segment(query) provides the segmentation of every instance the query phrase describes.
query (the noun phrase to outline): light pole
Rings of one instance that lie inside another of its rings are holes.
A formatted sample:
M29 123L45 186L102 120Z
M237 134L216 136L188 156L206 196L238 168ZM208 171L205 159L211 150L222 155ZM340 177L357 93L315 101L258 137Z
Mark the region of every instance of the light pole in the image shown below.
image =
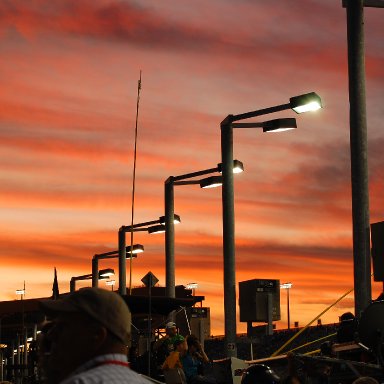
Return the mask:
M224 303L225 335L227 351L227 357L237 357L236 342L236 288L235 271L234 208L234 191L232 167L233 161L233 128L263 128L264 132L274 130L273 125L278 130L293 128L292 124L294 119L279 119L268 122L255 124L251 123L245 125L241 124L233 125L234 122L250 118L277 112L289 109L293 109L296 113L300 113L321 108L321 98L315 92L290 98L290 103L237 115L228 115L221 123L221 149L223 186L222 184L223 228L224 289Z
M98 285L98 272L99 274L98 265L98 261L101 259L119 258L119 250L114 250L116 251L112 251L100 254L95 254L93 258L92 259L92 287L97 287ZM126 255L128 254L127 258L136 258L138 254L144 252L144 246L140 244L134 244L131 252L131 246L127 246L126 249Z
M215 173L221 173L222 169L222 165L218 163L217 167L181 175L177 176L171 176L165 181L164 188L165 210L165 244L166 266L166 296L175 298L175 244L174 223L171 219L174 214L174 185L190 185L199 184L201 188L209 188L223 185L221 176L213 176L201 179L195 179L195 178ZM239 173L243 171L243 164L237 160L233 160L231 169L233 173Z
M88 280L92 279L92 273L90 274L72 277L70 281L70 291L71 293L75 291L76 289L76 281L83 280ZM104 279L109 278L109 277L114 275L114 270L110 268L106 269L104 269L99 271L98 276L99 279Z
M290 299L289 294L290 288L291 288L293 284L291 282L287 282L280 285L281 290L282 289L286 289L287 293L287 328L290 329Z
M123 226L119 228L118 235L118 245L119 267L119 295L126 295L126 261L127 255L126 236L126 232L146 231L151 234L156 233L165 232L166 228L165 226L167 219L165 216L161 216L158 220L151 221L135 224L131 226ZM178 215L174 214L172 218L173 223L180 223L180 218Z

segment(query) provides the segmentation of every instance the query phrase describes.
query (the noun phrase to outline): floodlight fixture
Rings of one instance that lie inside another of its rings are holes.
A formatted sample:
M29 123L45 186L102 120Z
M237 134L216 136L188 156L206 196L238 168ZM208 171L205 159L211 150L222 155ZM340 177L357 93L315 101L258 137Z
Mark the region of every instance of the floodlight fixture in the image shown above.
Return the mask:
M234 159L233 162L233 173L236 174L244 172L244 166L242 162L236 159ZM218 166L218 171L221 175L222 171L222 163L219 163Z
M114 269L108 268L109 269L104 269L99 271L99 278L102 279L109 278L109 277L114 275Z
M174 213L174 218L173 222L174 224L178 224L181 223L181 220L179 215L175 214ZM160 223L161 225L165 225L165 216L161 216L160 219Z
M294 118L283 118L279 119L276 119L267 121L263 123L263 132L280 132L290 130L297 128L296 119Z
M290 282L286 282L288 283L284 283L280 284L280 288L283 289L289 289L294 285Z
M222 185L222 176L212 176L201 180L200 183L200 188L206 189L209 188L213 188L218 187Z
M297 128L296 118L278 118L280 119L275 119L267 121L261 122L237 123L232 123L231 126L233 128L263 128L263 132L280 132Z
M152 226L147 229L149 234L154 234L163 233L167 230L166 229L164 225L159 224L159 225Z
M131 252L131 247L129 246L126 247L127 252L132 253L132 255L136 255L144 252L144 246L140 244L135 244L137 245L133 245L132 250ZM129 256L126 257L129 258ZM118 250L117 253L118 255Z
M316 92L313 92L305 94L299 96L291 97L290 100L290 106L292 110L299 114L302 113L311 111L315 111L322 108L322 102L320 96L315 93Z

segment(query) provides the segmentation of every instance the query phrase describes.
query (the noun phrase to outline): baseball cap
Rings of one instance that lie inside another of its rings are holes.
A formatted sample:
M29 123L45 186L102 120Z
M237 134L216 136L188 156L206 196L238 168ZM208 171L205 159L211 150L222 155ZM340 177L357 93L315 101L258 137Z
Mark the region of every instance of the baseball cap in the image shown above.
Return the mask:
M166 329L172 328L177 326L176 325L174 322L168 322L166 325Z
M95 287L91 288L87 287L74 292L61 299L55 300L48 300L40 301L40 306L47 315L57 315L60 313L82 313L87 315L101 324L113 335L126 344L129 342L131 319L131 313L126 303L118 293Z

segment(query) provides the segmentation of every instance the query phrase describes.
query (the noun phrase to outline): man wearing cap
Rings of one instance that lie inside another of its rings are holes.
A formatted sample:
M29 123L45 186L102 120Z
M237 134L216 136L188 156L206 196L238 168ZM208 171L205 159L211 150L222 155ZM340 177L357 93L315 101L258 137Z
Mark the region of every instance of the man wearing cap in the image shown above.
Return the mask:
M153 350L155 354L156 358L157 367L161 370L162 365L166 359L174 350L174 344L178 337L179 336L175 322L169 322L165 325L166 335L155 342L153 346Z
M45 300L40 303L43 310L52 320L52 325L45 337L48 344L45 372L47 384L75 384L102 383L117 384L123 383L142 384L147 384L151 382L130 369L127 359L127 345L129 341L131 317L127 304L117 293L99 288L83 288L59 300Z
M168 322L165 327L166 333L164 337L160 339L154 344L153 348L155 352L160 352L161 350L161 354L164 354L164 357L163 362L167 356L174 350L174 343L177 339L178 333L176 324L173 322Z

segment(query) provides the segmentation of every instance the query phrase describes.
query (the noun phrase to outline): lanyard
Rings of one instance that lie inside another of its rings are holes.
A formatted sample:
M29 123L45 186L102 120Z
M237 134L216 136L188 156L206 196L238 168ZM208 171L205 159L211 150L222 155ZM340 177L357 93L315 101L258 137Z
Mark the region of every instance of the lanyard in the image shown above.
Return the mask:
M118 365L128 367L130 367L130 363L129 362L125 362L116 360L107 360L100 362L94 365L97 367L97 366L106 365Z

